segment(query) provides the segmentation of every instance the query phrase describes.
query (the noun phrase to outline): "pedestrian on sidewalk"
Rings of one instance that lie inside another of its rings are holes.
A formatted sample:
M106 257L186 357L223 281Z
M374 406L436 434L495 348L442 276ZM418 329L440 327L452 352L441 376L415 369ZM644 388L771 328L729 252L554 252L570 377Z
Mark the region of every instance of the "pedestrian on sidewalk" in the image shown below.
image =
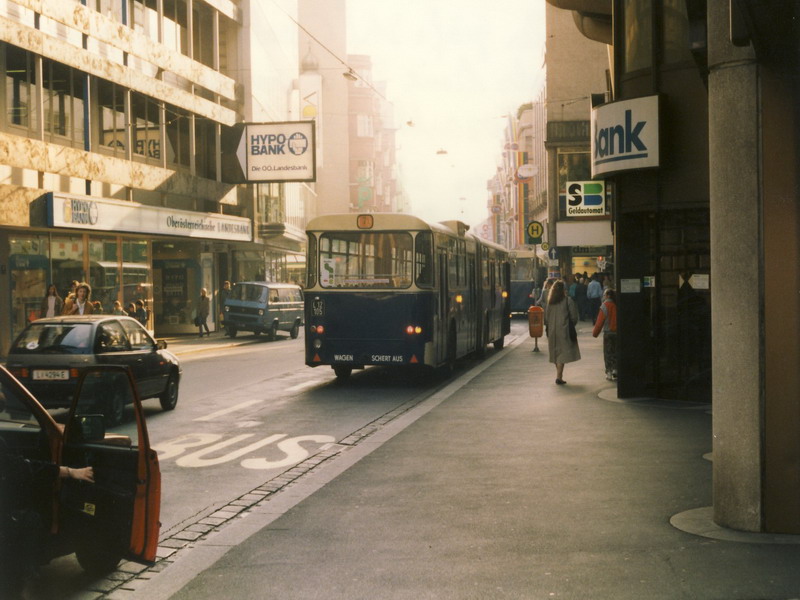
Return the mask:
M77 315L91 314L95 311L91 299L91 288L87 283L83 282L76 287L74 295L72 295L65 301L64 305L63 314L68 315L79 314Z
M204 328L207 336L210 336L210 332L208 327L207 320L210 313L210 300L208 296L208 292L206 288L202 288L200 294L197 311L196 324L199 329L199 336L202 337Z
M592 333L595 338L599 336L601 330L603 334L603 350L606 379L614 381L617 379L617 309L615 301L615 292L611 289L607 289L604 293L603 300Z
M551 290L555 280L549 277L545 282L542 289L541 294L537 301L536 300L536 305L541 307L546 308L550 291Z
M563 371L566 363L577 361L581 359L575 326L579 319L577 306L566 293L564 281L559 279L554 282L550 290L545 308L544 323L548 340L549 362L554 363L556 367L556 384L561 385L566 383L563 378Z
M62 314L64 303L63 299L59 296L56 285L51 283L44 298L41 303L40 312L40 317L54 317Z
M603 287L598 274L594 272L587 287L587 292L586 292L589 305L589 314L591 322L595 322L602 301L603 293Z

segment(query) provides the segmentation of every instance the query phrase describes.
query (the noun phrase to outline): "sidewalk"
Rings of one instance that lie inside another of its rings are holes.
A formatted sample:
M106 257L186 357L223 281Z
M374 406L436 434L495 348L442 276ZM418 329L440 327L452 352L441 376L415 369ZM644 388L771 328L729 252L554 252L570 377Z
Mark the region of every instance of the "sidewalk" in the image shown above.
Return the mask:
M677 403L617 401L614 385L604 379L601 340L592 338L584 324L580 341L583 360L565 367L566 386L555 386L555 369L548 361L546 340L540 340L541 353L532 353L533 340L511 343L492 364L450 396L435 402L409 425L348 449L362 454L328 477L312 492L289 486L285 492L297 498L265 500L240 519L235 523L197 542L184 558L168 566L133 594L138 598L327 599L549 599L783 599L800 597L800 544L731 542L687 533L669 524L673 516L711 505L711 463L704 456L711 451L710 408ZM796 536L741 536L749 542L796 542Z
M222 331L218 331L201 337L197 333L180 335L169 337L158 337L159 340L164 339L167 343L167 350L180 357L186 355L220 348L238 346L248 344L265 342L264 336L256 336L249 333L245 333L241 334L235 338L230 338Z

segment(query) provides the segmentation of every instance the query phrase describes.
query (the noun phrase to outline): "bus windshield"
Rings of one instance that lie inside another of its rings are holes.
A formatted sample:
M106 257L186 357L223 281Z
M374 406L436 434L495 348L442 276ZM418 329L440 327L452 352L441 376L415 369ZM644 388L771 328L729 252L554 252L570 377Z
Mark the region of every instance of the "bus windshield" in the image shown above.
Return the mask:
M320 285L324 288L345 288L354 289L375 288L394 289L410 287L412 282L413 259L411 234L407 232L371 232L328 232L321 236L319 246L319 275Z

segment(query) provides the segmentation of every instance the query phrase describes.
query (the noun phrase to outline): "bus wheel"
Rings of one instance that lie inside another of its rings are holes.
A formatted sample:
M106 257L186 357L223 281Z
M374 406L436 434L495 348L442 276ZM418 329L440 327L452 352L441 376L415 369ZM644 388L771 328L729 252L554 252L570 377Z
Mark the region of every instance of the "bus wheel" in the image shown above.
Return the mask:
M229 326L227 327L226 328L226 333L229 337L234 338L235 338L238 332L238 330L233 326Z
M342 381L348 379L352 372L352 367L342 366L334 366L333 369L336 376L338 380Z
M504 347L504 336L493 342L493 345L496 350L502 350Z

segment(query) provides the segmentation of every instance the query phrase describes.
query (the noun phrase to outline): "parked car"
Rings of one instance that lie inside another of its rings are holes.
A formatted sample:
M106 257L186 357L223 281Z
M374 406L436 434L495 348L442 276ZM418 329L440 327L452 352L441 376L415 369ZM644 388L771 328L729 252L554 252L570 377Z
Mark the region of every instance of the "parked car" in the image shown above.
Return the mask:
M177 404L180 380L182 371L178 358L166 349L166 341L156 342L139 322L130 317L110 315L75 315L40 319L29 324L11 345L7 360L7 368L48 408L66 407L70 406L79 376L89 366L99 364L123 365L130 367L141 399L158 397L163 410L173 410ZM114 425L122 420L125 404L121 398L115 398L112 409L106 412L107 425Z
M257 334L266 333L273 339L277 338L278 330L287 331L293 339L297 338L302 324L304 306L302 289L294 284L263 282L241 282L234 285L223 307L223 325L227 334L231 337L235 337L239 331L249 331Z
M94 576L109 572L124 558L145 563L155 561L159 531L161 477L157 454L150 446L142 407L130 369L122 366L92 366L82 369L69 409L50 412L4 367L0 366L0 448L2 491L0 534L4 542L0 550L0 595L17 597L26 574L39 564L75 552L80 565ZM109 390L126 398L133 407L133 419L111 432L106 431L103 413ZM72 478L70 469L79 469L92 466L94 483Z

